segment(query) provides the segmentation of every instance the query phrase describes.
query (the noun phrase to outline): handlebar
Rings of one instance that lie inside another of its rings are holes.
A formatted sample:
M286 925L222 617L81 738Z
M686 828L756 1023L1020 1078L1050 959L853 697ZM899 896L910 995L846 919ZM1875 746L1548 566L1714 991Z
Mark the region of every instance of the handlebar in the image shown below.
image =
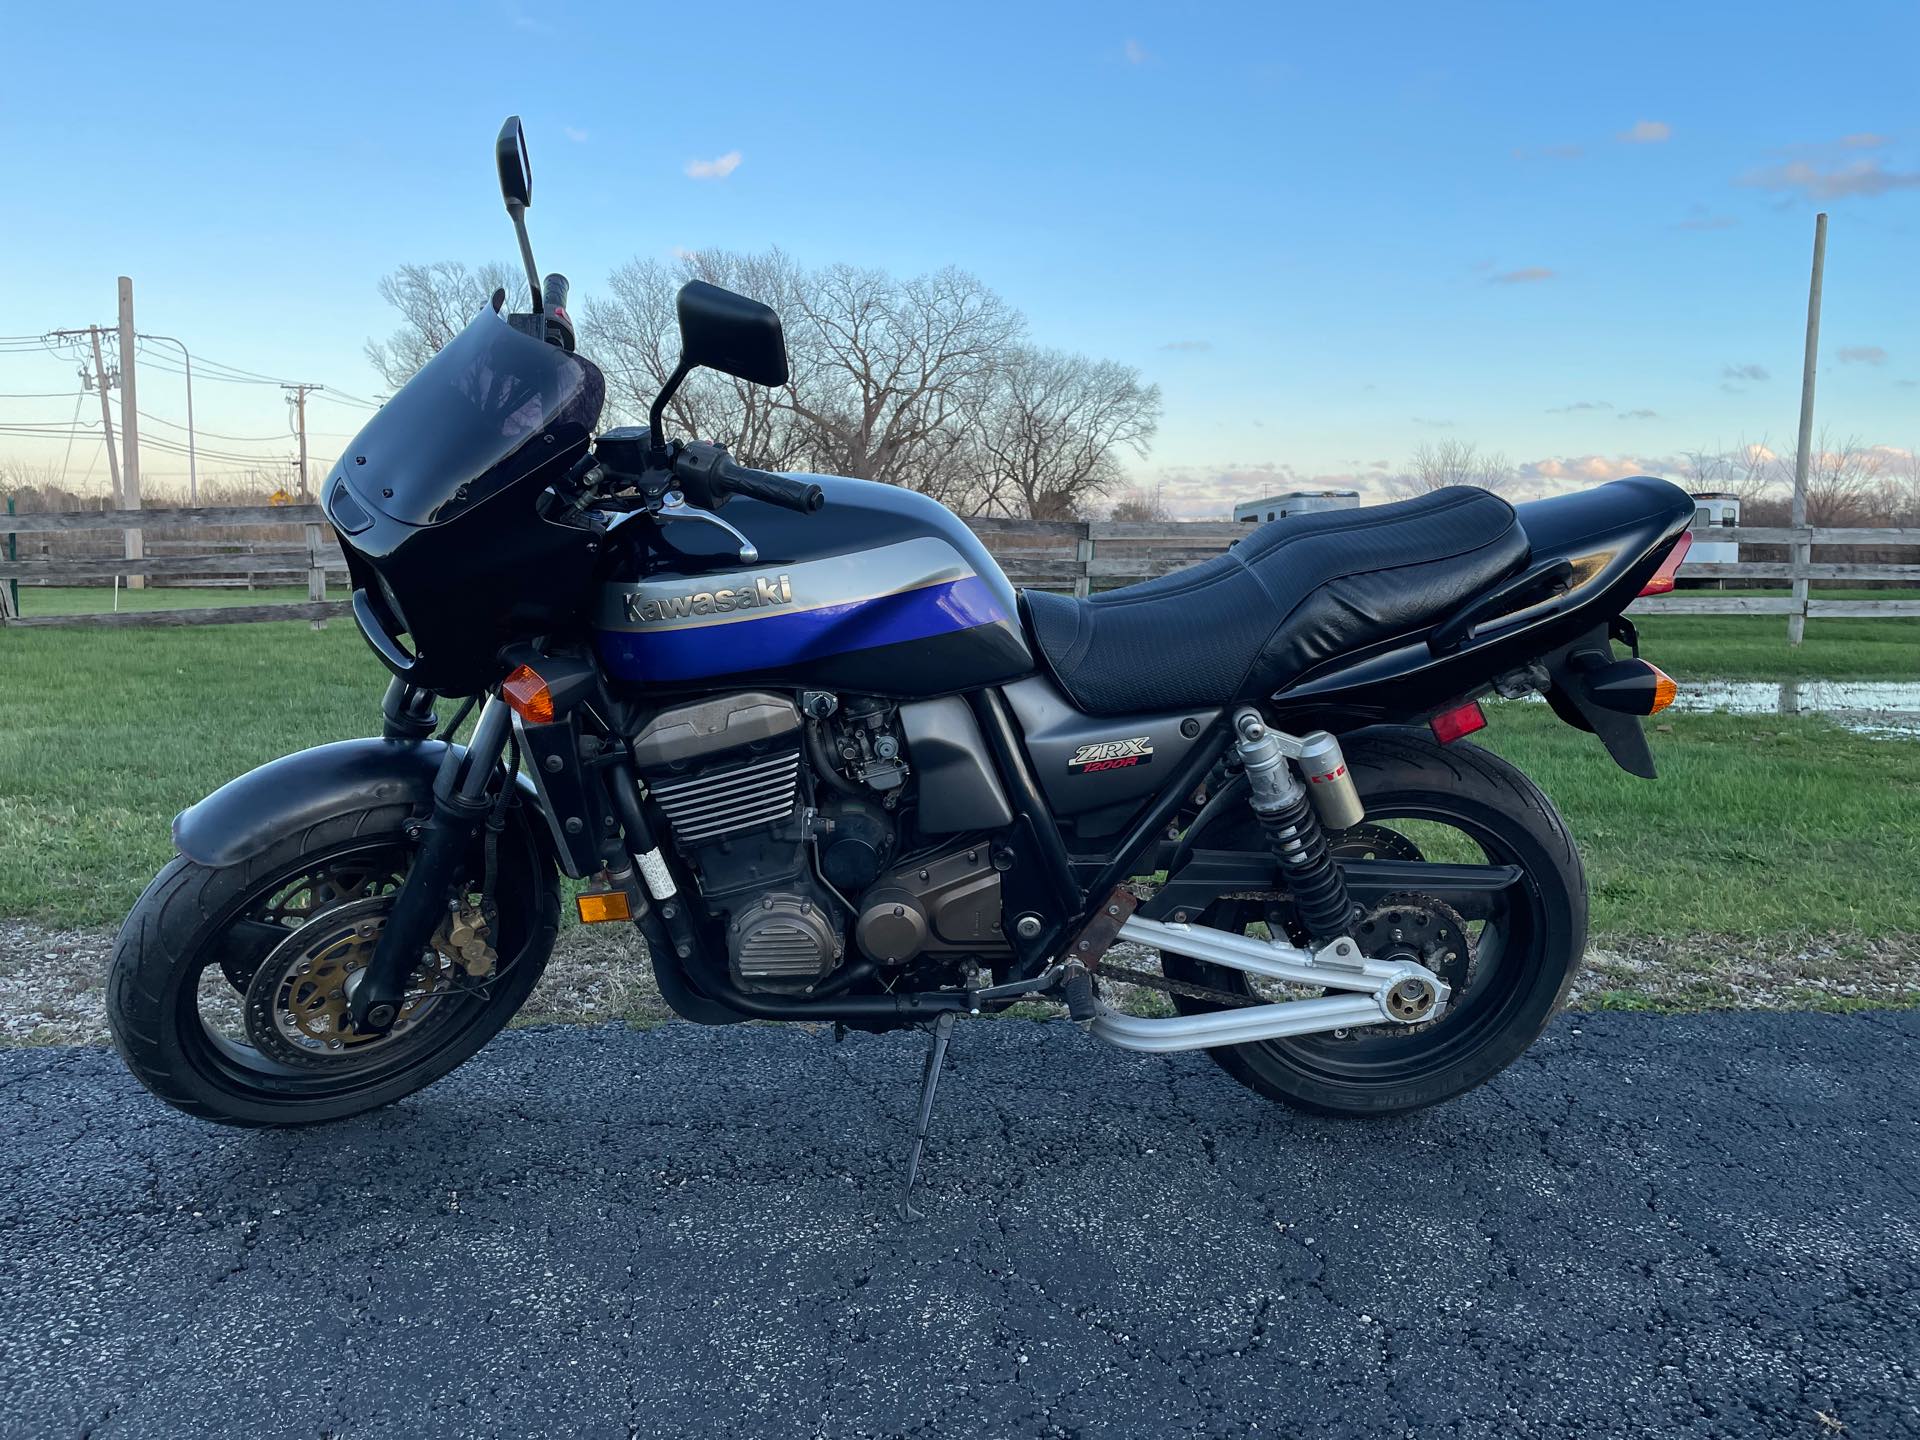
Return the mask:
M569 294L569 281L562 273L554 272L547 275L542 290L542 308L546 340L573 354L576 348L576 336L572 321L565 308Z
M820 485L734 463L717 445L699 442L682 446L673 461L673 472L694 499L715 505L729 495L738 495L802 513L813 513L822 508L826 499Z

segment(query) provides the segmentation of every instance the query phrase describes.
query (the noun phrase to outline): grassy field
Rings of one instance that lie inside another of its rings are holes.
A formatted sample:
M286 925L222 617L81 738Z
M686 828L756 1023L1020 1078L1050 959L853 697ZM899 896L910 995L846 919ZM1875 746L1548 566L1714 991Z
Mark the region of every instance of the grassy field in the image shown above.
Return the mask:
M246 768L303 746L377 730L382 673L349 622L318 632L299 623L152 631L16 631L0 641L0 913L57 924L114 924L169 853L168 822L177 810ZM1563 726L1540 705L1499 705L1483 740L1524 767L1561 806L1588 857L1596 932L1624 937L1698 931L1757 938L1784 931L1877 936L1920 931L1920 744L1859 738L1816 718L1673 715L1652 739L1663 779L1650 785L1616 769L1593 739ZM1672 617L1647 636L1648 652L1678 674L1730 673L1724 656L1763 653L1776 627L1772 617L1704 621L1724 633L1715 640L1677 633L1703 617ZM1892 675L1901 642L1874 632L1851 643ZM1838 622L1879 630L1895 622Z

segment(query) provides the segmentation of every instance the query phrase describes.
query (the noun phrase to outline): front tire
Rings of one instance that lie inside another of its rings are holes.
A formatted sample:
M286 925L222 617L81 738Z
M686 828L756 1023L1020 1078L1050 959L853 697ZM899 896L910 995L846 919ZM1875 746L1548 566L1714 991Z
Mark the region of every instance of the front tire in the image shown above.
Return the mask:
M391 1103L432 1083L468 1059L503 1027L538 981L557 934L559 895L552 866L515 808L499 840L493 896L499 931L497 981L459 993L434 1031L434 1045L401 1050L382 1062L317 1070L279 1062L248 1043L231 1020L247 981L277 944L330 911L390 892L402 881L412 848L401 828L412 812L390 804L351 812L289 834L245 862L215 869L178 856L153 879L123 925L109 969L106 1010L116 1049L138 1080L167 1104L196 1117L239 1126L292 1126L337 1120ZM484 872L478 841L468 867L474 877Z
M1519 865L1525 876L1508 894L1503 913L1484 922L1471 982L1437 1021L1401 1031L1383 1025L1342 1037L1308 1036L1211 1049L1207 1053L1231 1076L1259 1094L1311 1113L1344 1116L1399 1114L1447 1101L1486 1081L1519 1057L1541 1034L1570 989L1585 947L1588 910L1586 883L1578 851L1560 815L1537 786L1508 761L1468 743L1441 746L1415 731L1374 731L1353 738L1345 756L1367 809L1367 826L1418 834L1456 832L1478 847L1481 857L1427 854L1426 859ZM1171 978L1237 994L1254 994L1245 974L1163 952L1162 970ZM1261 918L1248 915L1244 902L1221 900L1202 915L1200 923L1238 931ZM1228 842L1209 837L1213 848L1252 848L1262 844L1250 813ZM1175 993L1174 1007L1190 1015L1219 1007Z

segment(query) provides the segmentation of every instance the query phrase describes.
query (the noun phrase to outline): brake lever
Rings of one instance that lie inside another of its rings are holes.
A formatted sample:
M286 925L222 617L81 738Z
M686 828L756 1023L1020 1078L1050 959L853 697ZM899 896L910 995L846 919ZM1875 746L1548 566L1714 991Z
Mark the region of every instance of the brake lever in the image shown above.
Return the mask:
M738 559L744 564L757 564L759 557L757 548L736 526L711 510L688 505L682 492L671 488L663 494L658 505L650 512L659 520L698 520L717 526L738 543Z

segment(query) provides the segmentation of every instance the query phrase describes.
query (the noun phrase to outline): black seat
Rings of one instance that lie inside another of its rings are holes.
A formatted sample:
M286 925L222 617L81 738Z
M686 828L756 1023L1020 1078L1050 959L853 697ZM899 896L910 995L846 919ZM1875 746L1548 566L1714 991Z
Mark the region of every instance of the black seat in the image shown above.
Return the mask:
M1100 715L1228 704L1271 694L1322 660L1430 628L1477 593L1517 572L1529 559L1529 543L1512 507L1489 491L1453 486L1407 502L1286 518L1258 527L1226 553L1181 571L1085 599L1035 591L1022 592L1036 642L1059 684L1081 710Z

